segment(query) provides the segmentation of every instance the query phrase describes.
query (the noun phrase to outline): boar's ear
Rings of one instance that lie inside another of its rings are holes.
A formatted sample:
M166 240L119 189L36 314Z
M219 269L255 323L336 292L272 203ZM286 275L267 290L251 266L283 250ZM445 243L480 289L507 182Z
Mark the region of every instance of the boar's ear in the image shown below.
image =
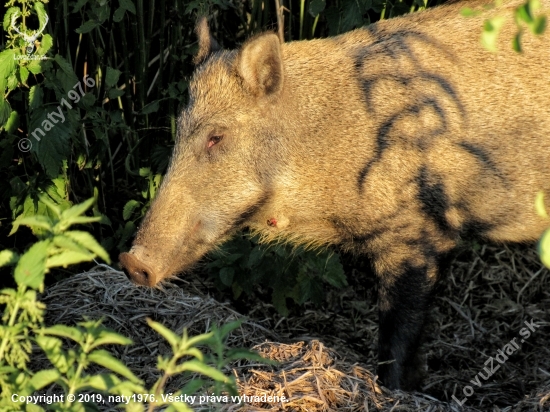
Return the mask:
M258 36L250 40L244 44L237 58L236 64L237 70L247 86L254 95L259 96L263 96L276 94L282 89L283 83L283 70L280 41L276 34L271 33Z
M199 50L196 56L194 57L193 62L196 66L201 63L212 53L221 49L219 45L210 32L207 20L208 19L204 16L198 18L195 30L198 37Z

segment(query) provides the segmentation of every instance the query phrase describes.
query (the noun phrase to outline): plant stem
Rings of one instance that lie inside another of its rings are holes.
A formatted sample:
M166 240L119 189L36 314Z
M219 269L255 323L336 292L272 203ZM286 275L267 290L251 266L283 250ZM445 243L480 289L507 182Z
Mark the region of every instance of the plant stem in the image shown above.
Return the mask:
M21 286L17 294L17 298L8 323L8 327L13 327L19 310L20 305L24 295L26 288L25 286ZM0 347L0 359L4 359L4 353L7 346L8 340L11 336L9 332L2 340Z
M299 40L302 40L303 38L303 28L304 18L305 0L301 0L300 3L300 19L299 36Z

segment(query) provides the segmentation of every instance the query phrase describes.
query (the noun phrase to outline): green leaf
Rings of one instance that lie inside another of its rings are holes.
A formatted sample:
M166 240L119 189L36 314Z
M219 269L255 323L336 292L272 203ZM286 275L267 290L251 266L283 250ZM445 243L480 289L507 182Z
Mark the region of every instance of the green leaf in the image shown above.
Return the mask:
M135 6L131 0L119 0L120 7L123 8L128 11L135 15L136 14L136 10Z
M81 98L80 102L84 105L84 107L89 109L90 108L93 106L96 100L96 98L94 94L92 93L87 93Z
M133 200L128 201L124 207L123 210L123 218L125 221L130 219L131 216L136 207L137 207L141 204L137 201L132 199Z
M260 246L261 245L256 245L252 250L249 256L248 263L247 261L247 266L248 268L252 268L258 264L261 260L264 254Z
M546 219L550 218L546 210L544 199L544 193L543 191L539 191L536 196L535 203L535 208L538 215Z
M3 27L6 32L8 31L12 23L11 22L12 15L17 12L20 16L21 15L21 11L19 7L10 7L6 12L4 16L3 23Z
M116 85L118 81L121 74L119 70L111 68L112 67L107 67L106 77L105 80L106 84L108 87L112 87Z
M15 50L11 49L4 49L0 54L0 78L7 79L11 74L15 73L16 67L16 61L14 58Z
M33 392L41 389L53 383L58 380L61 376L57 370L53 369L46 370L42 370L34 374L32 378L30 379L29 383L33 389Z
M82 253L88 253L88 250L71 239L63 234L59 234L54 236L53 240L53 244L57 247L62 250L70 250Z
M193 347L198 345L211 339L214 335L213 331L208 333L200 334L201 335L194 336L188 339L186 343L187 347Z
M546 28L547 21L547 17L545 16L540 16L535 19L535 21L531 27L532 32L537 35L540 35L544 33Z
M90 349L94 349L102 345L109 345L113 344L122 345L129 345L133 343L132 339L126 337L117 333L116 332L106 328L102 328L99 335L93 342L90 346Z
M233 267L225 267L221 269L219 273L220 277L221 280L224 285L229 286L233 283L234 275L235 271Z
M125 94L125 92L126 91L115 88L111 88L108 93L109 99L115 99Z
M101 350L96 350L88 354L88 359L93 362L97 364L115 372L135 383L141 383L141 380L134 375L127 366L126 366L120 361L111 355L108 351L100 349Z
M36 75L42 73L42 65L41 60L33 60L25 67L32 73Z
M528 24L532 23L533 22L533 18L528 6L528 4L525 4L521 6L516 10L516 18L520 21L522 21Z
M82 231L70 231L65 233L66 236L72 239L101 258L108 263L110 263L110 259L108 254L90 233Z
M272 298L272 302L277 311L283 316L288 316L288 309L286 303L286 296L284 292L281 287L278 287L273 289Z
M484 24L484 28L481 37L481 42L484 47L488 50L493 52L497 52L497 44L498 36L502 27L504 24L505 18L502 16L497 16L490 19L486 20Z
M135 224L131 221L127 221L124 226L120 240L117 246L120 250L121 249L129 238L135 233L136 229L136 228Z
M38 55L44 55L52 48L53 44L53 39L51 35L47 34L45 34L42 38L40 43L40 47L38 49L36 53Z
M342 2L342 24L341 31L347 31L357 27L361 26L367 22L362 18L366 13L372 6L372 0L348 0Z
M163 325L148 318L147 317L147 322L149 326L162 336L170 345L174 353L176 352L179 345L180 337L172 331Z
M87 33L91 31L100 25L100 23L96 21L92 20L88 20L90 21L87 21L74 31L81 34Z
M323 275L323 279L331 285L335 287L340 288L347 286L347 279L342 265L337 254L331 253L324 262Z
M521 43L521 31L519 31L514 37L512 42L512 46L513 50L519 53L522 52Z
M1 97L0 98L0 125L3 125L2 126L6 123L9 118L11 114L11 108L8 102Z
M61 373L65 374L70 368L74 362L74 357L62 350L62 341L57 338L49 336L36 336L36 342L42 349L54 367L58 369Z
M35 85L30 88L29 97L29 103L30 109L34 109L43 105L43 91L40 85Z
M49 120L48 115L52 112L42 105L31 112L31 118L29 128L29 139L34 140L31 151L35 153L40 164L49 178L56 178L59 174L63 161L67 160L71 150L71 146L69 142L71 134L74 133L78 124L66 120L69 116L70 112L64 113L65 121L58 120L55 124Z
M151 175L151 169L148 167L143 167L139 169L139 175L143 177L147 177Z
M78 0L74 6L72 11L71 12L71 13L75 13L79 11L80 11L81 8L88 3L89 0Z
M227 265L231 265L233 264L243 256L243 254L241 253L231 253L231 254L223 256L223 262Z
M66 210L61 213L60 218L63 220L82 215L94 204L95 200L93 197L81 203L73 206Z
M29 71L26 67L22 66L20 66L19 71L20 78L22 83L26 85L28 80L29 75Z
M543 264L548 268L550 268L550 229L544 232L538 244L538 250L540 258Z
M49 268L58 267L63 267L65 268L72 265L93 260L94 256L93 254L89 253L78 252L70 250L65 250L54 255L49 257L46 262L46 266Z
M83 343L83 339L84 335L81 330L77 327L72 327L60 324L50 327L41 329L41 332L48 335L52 335L70 339L74 341L79 343Z
M34 229L39 228L43 229L47 231L51 231L53 227L53 223L49 217L41 215L37 215L33 216L23 217L16 219L13 223L14 228L10 234L10 235L14 233L20 225L27 226L34 230Z
M234 330L239 328L244 320L237 320L232 322L231 322L220 327L219 332L220 336L224 338L228 335Z
M79 216L75 217L69 218L63 222L65 227L68 227L72 225L81 224L86 224L90 223L99 222L102 220L102 216L87 217L89 216Z
M117 23L123 20L126 11L124 8L120 7L118 8L117 8L113 15L113 21Z
M9 117L4 126L3 126L5 131L10 134L15 132L19 125L19 115L16 111L12 111Z
M197 360L203 361L204 357L203 353L197 348L195 347L189 347L189 348L185 350L185 356L193 357L199 359Z
M97 375L87 376L80 379L77 390L83 390L96 389L97 391L113 393L109 391L117 385L119 385L121 381L115 374L107 373L102 373Z
M10 250L4 250L0 252L0 267L13 265L19 260L19 256L17 253Z
M7 86L10 91L15 90L17 87L19 83L15 72L8 77Z
M142 110L141 109L140 114L145 115L155 112L157 112L159 109L159 101L157 100L144 106Z
M204 363L194 359L183 363L176 368L176 370L178 373L186 371L196 372L220 382L228 382L230 379L218 370Z
M225 355L225 359L227 363L232 361L244 359L252 361L265 363L266 364L275 365L279 362L269 359L263 357L257 353L247 349L237 348L229 350Z
M479 11L477 11L467 7L460 9L460 14L465 17L472 17L477 16L482 13Z
M51 242L48 240L43 240L36 243L25 253L21 257L15 269L14 277L16 282L19 286L24 285L34 289L39 289L43 283L46 270L46 259Z
M128 396L141 393L143 394L148 393L143 387L139 384L134 383L127 380L123 380L118 384L113 387L111 387L109 392L112 394L118 394ZM143 409L139 410L143 412Z
M61 55L57 54L54 58L55 62L57 63L64 74L68 77L71 84L77 84L79 80L74 72L72 67L70 63L63 57Z
M317 17L321 12L323 12L326 6L326 0L312 0L309 4L309 12L313 17Z
M34 4L34 8L37 13L37 15L39 20L40 28L41 28L46 24L47 14L45 10L44 5L42 2L35 2Z

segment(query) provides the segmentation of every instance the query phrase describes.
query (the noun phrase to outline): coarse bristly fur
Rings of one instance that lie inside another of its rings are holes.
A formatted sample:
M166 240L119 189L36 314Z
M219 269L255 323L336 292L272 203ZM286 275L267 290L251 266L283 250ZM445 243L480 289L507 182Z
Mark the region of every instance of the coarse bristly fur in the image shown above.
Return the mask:
M466 5L484 10L480 1L458 3L384 21L333 38L280 44L275 33L264 33L249 40L237 51L213 51L210 45L214 44L204 20L198 30L200 54L190 88L190 101L179 120L178 139L172 161L156 199L143 222L130 253L120 255L128 276L138 284L151 286L186 269L245 225L260 234L264 241L284 240L312 247L334 245L369 257L380 281L379 377L390 388L410 388L417 382L418 352L421 332L442 257L454 248L462 236L472 235L496 241L534 242L549 224L535 213L534 200L540 190L550 195L550 85L546 74L550 68L549 36L522 35L523 54L515 53L510 47L516 28L512 10L522 2L515 0L471 18L462 17L459 10ZM488 52L479 43L483 20L498 14L507 18L498 40L499 53ZM547 12L550 2L545 0L542 5Z

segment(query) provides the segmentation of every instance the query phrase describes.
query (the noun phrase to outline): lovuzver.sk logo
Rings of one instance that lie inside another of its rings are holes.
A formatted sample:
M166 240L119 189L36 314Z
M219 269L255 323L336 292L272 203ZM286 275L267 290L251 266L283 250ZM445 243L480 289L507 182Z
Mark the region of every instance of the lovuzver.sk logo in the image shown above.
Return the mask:
M482 386L482 382L480 378L486 381L504 364L513 353L520 349L520 345L515 341L519 338L515 337L500 349L498 349L496 355L488 358L485 362L483 371L479 371L477 375L469 382L473 385L479 388ZM526 321L523 323L527 326L522 328L519 332L522 338L519 342L522 343L531 336L532 333L541 326L535 323L533 319L530 321ZM466 402L468 397L472 396L474 392L474 387L469 385L463 388L463 394L466 396L461 401L454 395L452 395L453 400L461 406Z

